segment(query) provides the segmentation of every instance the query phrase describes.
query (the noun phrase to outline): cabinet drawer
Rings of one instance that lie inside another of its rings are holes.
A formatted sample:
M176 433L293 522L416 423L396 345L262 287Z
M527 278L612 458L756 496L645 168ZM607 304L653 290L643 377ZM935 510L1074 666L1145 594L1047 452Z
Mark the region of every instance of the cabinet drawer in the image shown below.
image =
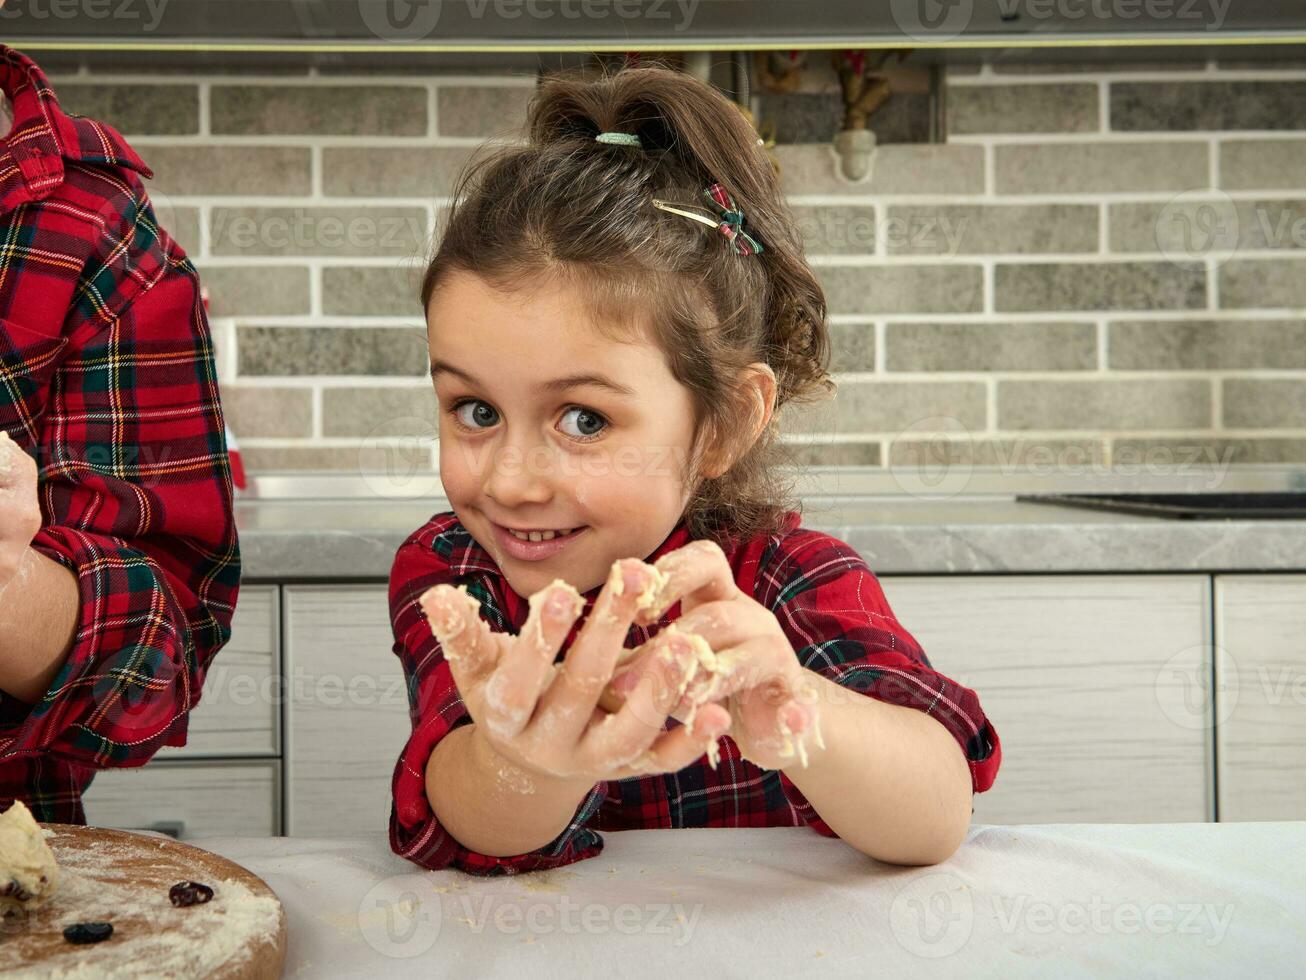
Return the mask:
M312 837L385 836L388 827L393 771L411 730L404 674L395 654L385 586L291 586L283 589L287 676L291 679L286 714L287 834Z
M207 673L200 702L190 715L187 746L161 748L155 759L204 758L235 756L275 756L279 754L280 703L283 688L280 679L278 589L274 586L245 586L240 591L232 625L231 641L216 653Z
M1216 680L1214 698L1218 738L1218 762L1221 820L1301 820L1306 812L1306 575L1227 575L1216 577Z
M1212 820L1214 807L1211 720L1202 704L1191 701L1192 685L1210 677L1210 582L1206 576L1101 576L883 577L882 586L898 619L922 646L935 669L976 691L1002 742L1003 758L993 788L974 797L974 821L981 823L1110 822L1179 822Z
M211 836L267 836L280 834L280 771L278 761L245 762L153 762L141 768L98 771L84 798L88 824L123 829L156 829L185 838Z

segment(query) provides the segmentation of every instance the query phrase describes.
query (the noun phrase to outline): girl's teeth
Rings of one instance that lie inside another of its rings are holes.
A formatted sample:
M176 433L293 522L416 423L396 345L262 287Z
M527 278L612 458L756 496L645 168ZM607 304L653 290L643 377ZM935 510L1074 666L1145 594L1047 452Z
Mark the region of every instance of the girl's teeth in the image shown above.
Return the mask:
M526 534L510 530L511 535L519 539L534 542L546 541L557 537L564 536L571 531L559 533L551 531L547 532L533 532Z

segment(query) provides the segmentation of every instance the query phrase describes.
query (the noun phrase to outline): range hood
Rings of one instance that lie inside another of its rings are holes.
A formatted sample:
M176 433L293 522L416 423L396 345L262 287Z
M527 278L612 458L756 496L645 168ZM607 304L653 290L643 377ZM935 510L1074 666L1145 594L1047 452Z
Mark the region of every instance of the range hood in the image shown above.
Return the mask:
M1294 56L1306 40L1306 9L1284 0L467 0L9 0L0 13L0 37L23 49L95 54L148 52L255 57L277 53L280 61L357 59L393 64L396 58L426 65L433 56L505 56L551 52L880 48L910 48L921 62L951 62L1023 57L1027 60L1198 59L1217 57L1245 60Z

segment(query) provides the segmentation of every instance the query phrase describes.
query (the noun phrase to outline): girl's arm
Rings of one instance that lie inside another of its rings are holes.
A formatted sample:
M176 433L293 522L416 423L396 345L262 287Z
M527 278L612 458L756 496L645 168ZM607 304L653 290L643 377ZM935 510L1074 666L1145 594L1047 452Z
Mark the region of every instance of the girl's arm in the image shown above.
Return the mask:
M594 785L590 781L541 776L521 770L496 752L478 733L478 726L473 722L453 730L435 746L425 771L426 794L433 812L448 833L467 849L491 856L519 855L535 850L556 839L572 821L580 805Z
M781 769L834 831L854 847L881 861L907 865L931 865L949 858L964 840L972 814L972 781L966 759L958 743L944 726L918 709L869 698L808 670L805 678L816 685L824 750L808 740L808 768L795 763Z
M996 778L1002 755L1000 740L975 691L935 670L919 643L896 618L878 580L855 549L831 535L797 527L783 537L756 576L755 596L774 614L803 668L802 680L814 686L824 749L812 738L805 739L810 766L804 770L800 760L787 760L780 770L781 788L802 818L822 834L842 837L872 857L893 863L930 864L945 860L963 841L971 819L973 794L988 791Z

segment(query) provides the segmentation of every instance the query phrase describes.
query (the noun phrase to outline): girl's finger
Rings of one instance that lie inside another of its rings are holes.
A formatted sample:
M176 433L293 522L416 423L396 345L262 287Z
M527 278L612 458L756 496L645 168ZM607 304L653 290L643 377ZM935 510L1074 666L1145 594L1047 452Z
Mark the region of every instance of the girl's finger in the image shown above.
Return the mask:
M618 653L612 681L604 688L597 703L598 707L608 712L614 713L620 710L630 692L635 686L650 662L650 658L657 653L665 639L666 630L644 643L633 648L624 648Z
M684 632L702 636L714 650L724 650L741 644L775 624L767 622L765 616L774 619L771 613L755 603L742 603L734 599L708 601L697 605L690 611L684 613L675 621L674 626Z
M738 723L750 733L750 740L769 760L798 760L806 767L808 734L814 732L817 746L824 748L817 725L819 707L815 704L806 705L785 692L780 685L768 684L743 693L731 703L738 716Z
M697 639L681 631L674 622L648 642L632 650L622 651L630 656L619 658L619 667L615 670L612 681L603 689L598 706L613 713L619 712L650 670L659 670L654 661L661 659L665 664L670 656L680 657L689 643L694 653L684 681L685 685L702 684L702 673L709 669L708 664L716 659L710 649ZM683 641L672 639L678 636L683 637Z
M609 576L584 626L569 650L555 680L540 699L541 721L546 720L553 737L575 741L579 739L604 688L611 678L615 662L623 648L636 609L649 600L651 593L662 581L662 576L651 566L634 558L615 561Z
M579 753L595 767L609 768L630 763L650 746L664 728L671 709L684 691L694 653L686 637L672 633L662 634L658 651L640 675L640 679L620 710L604 719L602 723L585 733L578 748Z
M761 691L760 697L768 697L774 705L796 696L787 678L792 677L797 661L787 643L779 643L771 636L754 636L739 644L717 652L713 669L691 683L686 692L686 700L677 706L677 712L689 709L690 703L720 700L738 694L745 698L754 691Z
M693 725L681 725L660 735L645 752L632 763L616 768L613 778L621 779L679 771L716 748L720 738L729 731L731 720L730 714L721 704L703 705Z
M462 587L440 584L429 589L418 599L421 608L461 691L465 694L472 686L482 684L495 667L496 651L491 632L480 616L480 603Z
M483 688L483 721L494 735L506 740L515 737L527 726L542 692L554 675L553 663L576 618L585 605L576 589L561 579L555 579L551 584L528 598L529 612L520 634L506 639L506 652Z
M724 699L759 683L760 678L780 671L775 665L775 644L771 638L754 636L735 646L714 652L700 659L677 703L672 706L671 716L679 720L693 719L695 706ZM605 692L599 706L611 711L617 711L648 666L650 656L656 651L656 637L632 664L619 670ZM659 634L659 639L669 631L678 633L681 619Z
M668 578L657 594L656 601L634 618L637 625L647 625L660 619L674 603L680 600L683 614L703 603L729 599L740 594L732 570L721 546L710 540L701 538L659 558L654 566Z

